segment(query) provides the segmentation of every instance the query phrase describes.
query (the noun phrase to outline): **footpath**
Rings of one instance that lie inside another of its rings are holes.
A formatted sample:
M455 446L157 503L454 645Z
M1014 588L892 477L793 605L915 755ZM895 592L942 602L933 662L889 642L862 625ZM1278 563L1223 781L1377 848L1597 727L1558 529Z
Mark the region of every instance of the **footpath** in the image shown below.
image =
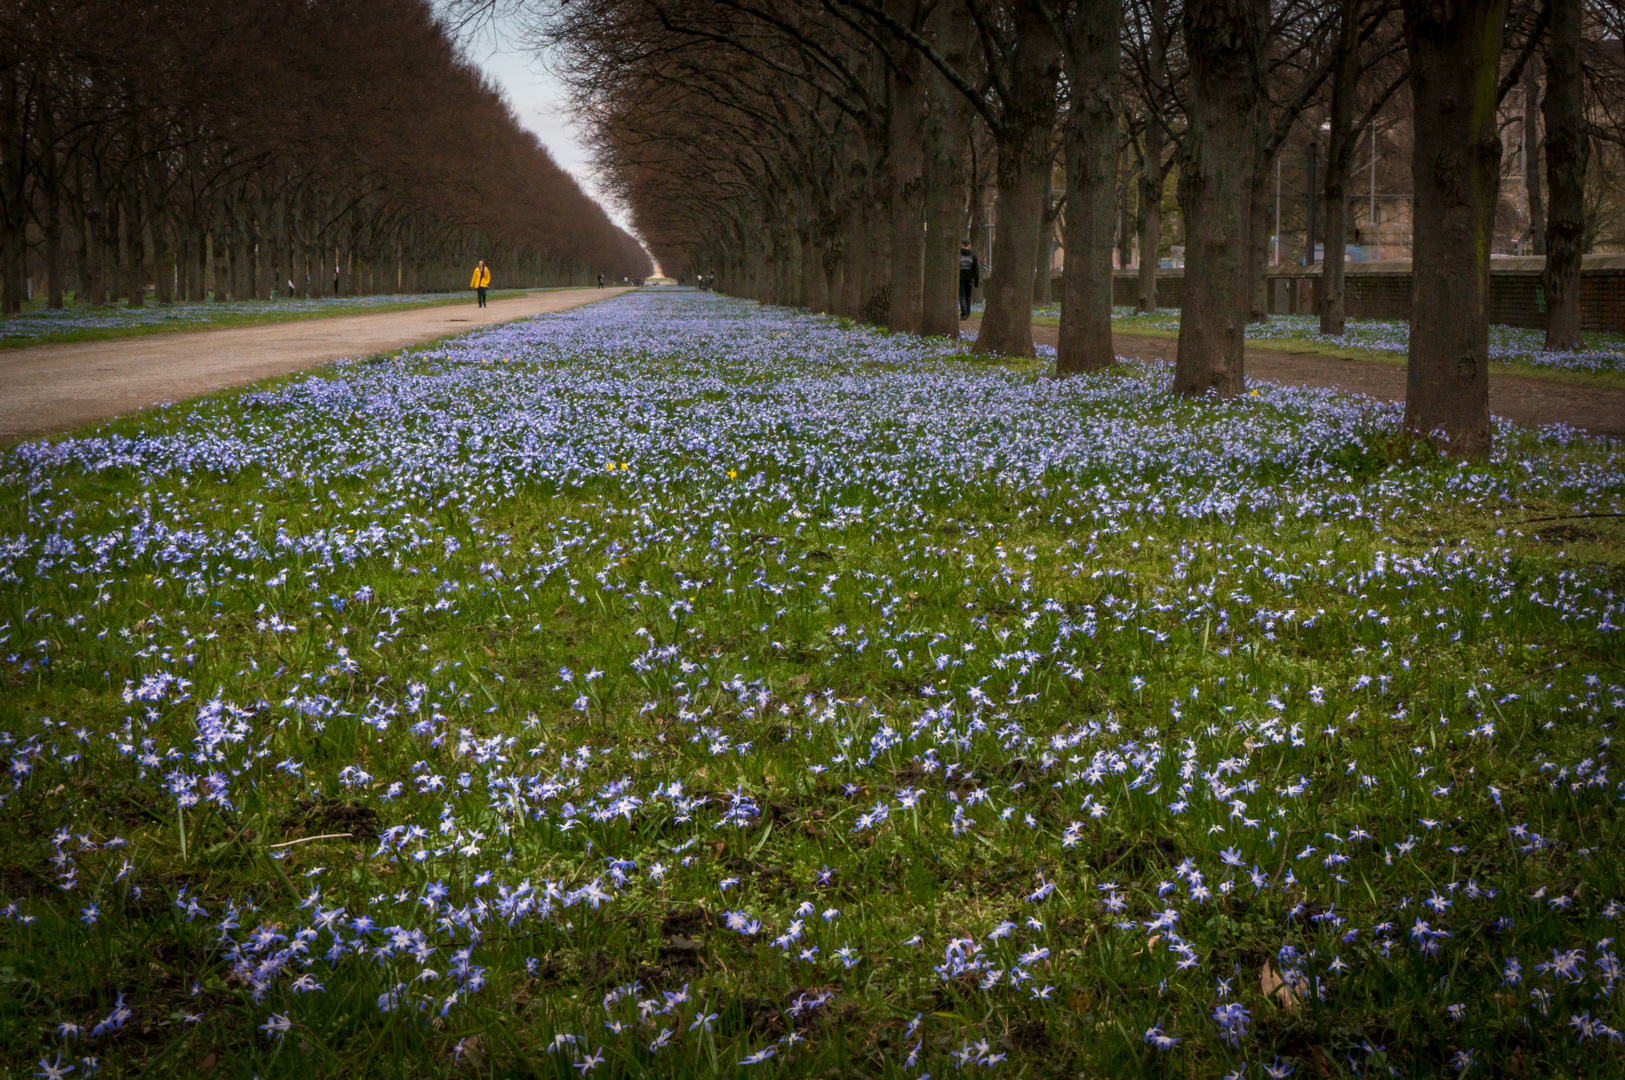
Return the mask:
M370 355L490 325L567 309L618 295L626 288L549 291L490 301L485 309L470 303L253 326L79 343L41 345L0 351L0 446L26 437L71 429L157 404L182 400L229 387L311 368L340 358Z
M1521 375L1492 374L1490 378L1490 410L1495 415L1529 427L1562 423L1599 435L1625 439L1625 390ZM1403 401L1406 393L1406 371L1403 365L1271 348L1247 348L1245 357L1247 377L1287 384L1337 389L1389 401ZM1177 359L1177 341L1172 338L1131 334L1113 334L1114 350L1119 357L1143 361ZM1033 327L1038 344L1057 345L1058 327L1041 325ZM962 324L969 330L979 327L979 318Z

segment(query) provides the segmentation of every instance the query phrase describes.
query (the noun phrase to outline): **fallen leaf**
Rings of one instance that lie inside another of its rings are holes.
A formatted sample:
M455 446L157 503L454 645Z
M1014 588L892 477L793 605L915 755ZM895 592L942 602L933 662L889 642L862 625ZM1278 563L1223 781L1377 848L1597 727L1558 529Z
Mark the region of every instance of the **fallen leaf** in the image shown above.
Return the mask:
M1292 991L1277 974L1266 959L1261 972L1260 991L1267 997L1275 997L1282 1007L1290 1011L1295 1011L1297 1006L1296 999Z

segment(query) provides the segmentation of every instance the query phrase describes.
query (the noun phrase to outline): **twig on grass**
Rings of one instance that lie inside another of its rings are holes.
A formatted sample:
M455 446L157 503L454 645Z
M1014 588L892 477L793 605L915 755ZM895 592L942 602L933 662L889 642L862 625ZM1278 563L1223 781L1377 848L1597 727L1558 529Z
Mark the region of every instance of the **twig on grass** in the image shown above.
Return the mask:
M1619 512L1603 512L1599 513L1586 513L1559 515L1524 519L1516 524L1526 524L1564 520L1579 519L1619 518L1625 517L1625 513Z
M273 850L321 840L331 839L350 838L353 834L346 832L335 834L326 834L292 840L276 844L268 845L267 850Z

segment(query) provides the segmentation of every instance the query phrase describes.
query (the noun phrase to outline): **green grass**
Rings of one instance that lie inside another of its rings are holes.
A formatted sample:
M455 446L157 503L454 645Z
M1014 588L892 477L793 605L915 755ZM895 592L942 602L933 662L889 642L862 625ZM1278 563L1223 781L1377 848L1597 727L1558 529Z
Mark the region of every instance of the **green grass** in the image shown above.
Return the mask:
M19 316L0 316L0 349L28 347L33 345L99 341L146 335L239 327L350 315L401 311L474 302L472 290L455 293L411 296L331 297L313 301L236 301L219 304L207 301L162 305L150 299L140 309L121 305L96 306L72 302L59 312L49 312L43 301L28 302ZM490 299L520 296L549 289L491 290ZM88 318L99 325L81 325Z
M1014 1076L1212 1076L1280 1061L1303 1075L1439 1075L1470 1050L1478 1074L1619 1076L1625 1060L1606 1036L1579 1041L1571 1014L1625 1027L1597 972L1624 896L1615 729L1624 711L1625 526L1609 515L1625 509L1625 461L1617 445L1506 429L1494 461L1464 467L1399 438L1394 409L1289 389L1225 404L1181 401L1145 372L1054 381L833 321L679 293L629 298L148 413L0 456L0 731L7 764L0 883L0 1077L94 1054L103 1076L570 1076L602 1046L593 1075L896 1076L984 1072ZM498 889L524 880L550 905L508 919ZM1248 1033L1230 1046L1212 1016L1229 1001L1248 1010ZM97 1040L56 1031L106 1019L122 996L133 1015ZM256 971L305 926L314 939L255 987ZM1536 964L1585 949L1578 982L1537 973ZM326 912L367 952L330 961ZM402 945L350 928L358 915L402 928ZM771 945L811 903L791 949ZM1521 957L1524 983L1503 986L1507 956ZM1182 1041L1161 1051L1144 1038L1152 1026ZM1416 918L1452 936L1413 938Z

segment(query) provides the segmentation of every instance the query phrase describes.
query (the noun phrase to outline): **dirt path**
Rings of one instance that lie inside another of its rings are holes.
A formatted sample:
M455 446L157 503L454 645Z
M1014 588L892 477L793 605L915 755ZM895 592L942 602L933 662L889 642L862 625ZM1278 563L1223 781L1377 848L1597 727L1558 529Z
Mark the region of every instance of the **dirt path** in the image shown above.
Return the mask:
M1561 382L1533 377L1491 374L1490 381L1491 413L1524 425L1537 426L1561 422L1596 434L1625 439L1625 390ZM1289 384L1338 389L1390 401L1404 401L1406 389L1405 367L1368 360L1272 349L1249 348L1246 354L1247 376ZM1173 360L1178 355L1175 339L1131 334L1115 334L1114 345L1117 355L1138 360ZM1057 326L1034 326L1035 341L1053 346L1057 343ZM979 319L966 321L967 329L977 328Z
M70 429L158 403L185 399L228 387L310 368L344 357L364 356L505 321L572 308L628 291L614 288L552 291L490 301L484 310L471 303L178 334L17 348L0 352L0 445L28 436Z

